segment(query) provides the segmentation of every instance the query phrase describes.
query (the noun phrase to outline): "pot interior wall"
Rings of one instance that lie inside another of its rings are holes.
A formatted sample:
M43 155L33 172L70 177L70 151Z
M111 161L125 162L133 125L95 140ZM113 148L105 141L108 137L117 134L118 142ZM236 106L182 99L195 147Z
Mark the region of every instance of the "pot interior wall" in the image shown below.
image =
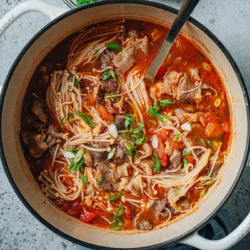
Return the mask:
M8 165L11 177L24 198L29 204L40 216L54 227L76 239L101 246L123 248L133 248L146 246L150 246L164 242L170 243L173 240L191 230L203 221L214 212L230 191L239 172L244 155L247 142L247 114L244 97L237 77L231 65L219 48L207 35L191 23L187 23L184 28L184 34L199 45L217 68L226 86L231 107L231 112L233 123L232 134L233 132L232 145L226 163L223 170L225 171L219 186L214 188L206 203L202 204L197 211L178 222L162 229L140 234L135 234L131 232L113 232L102 230L80 222L64 213L55 207L51 201L43 194L29 169L23 155L18 135L20 127L21 117L21 110L24 96L30 79L36 67L48 52L60 41L70 34L84 26L92 23L104 20L120 18L127 18L142 19L170 26L176 16L164 10L144 5L128 4L109 4L77 12L54 24L37 39L34 39L33 43L17 65L16 69L10 79L4 102L1 122L2 126L2 137L6 161Z

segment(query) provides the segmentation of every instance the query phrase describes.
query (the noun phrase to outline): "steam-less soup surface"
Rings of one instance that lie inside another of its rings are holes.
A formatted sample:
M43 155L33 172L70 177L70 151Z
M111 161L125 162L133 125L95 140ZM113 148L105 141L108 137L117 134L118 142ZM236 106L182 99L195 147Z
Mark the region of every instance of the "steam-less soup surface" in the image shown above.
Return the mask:
M215 68L198 47L180 34L158 72L154 85L147 83L144 79L144 75L168 32L167 28L151 23L132 20L118 20L92 26L78 32L59 44L44 60L36 70L27 92L23 108L23 119L20 134L25 156L43 192L61 209L66 213L77 218L81 221L112 230L150 230L159 225L166 225L193 211L207 194L209 189L218 179L230 142L230 114L226 91Z

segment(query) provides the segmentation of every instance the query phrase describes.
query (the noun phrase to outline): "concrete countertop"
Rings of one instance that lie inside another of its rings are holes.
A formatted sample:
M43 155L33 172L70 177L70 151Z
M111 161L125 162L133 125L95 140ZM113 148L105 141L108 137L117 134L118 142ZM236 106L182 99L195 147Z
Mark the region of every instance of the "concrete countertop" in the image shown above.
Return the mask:
M76 248L76 245L60 237L49 230L32 216L17 197L11 187L0 162L0 244L0 249L5 250L25 250L29 249L36 250L46 250L57 249L72 250ZM250 30L249 26L250 22L250 0L229 0L225 1L211 0L201 0L194 12L192 16L214 33L230 52L238 66L250 92L250 58L249 54L250 48ZM43 15L38 13L29 13L22 17L12 25L0 39L0 85L2 85L13 62L20 51L33 35L50 20ZM237 188L224 207L229 212L231 223L233 228L237 227L246 216L250 209L250 199L249 195L250 185L250 168L247 166L244 171L243 175ZM0 0L0 18L6 13L23 0ZM250 234L232 249L250 249ZM157 1L179 9L183 0L159 0ZM43 0L49 3L59 6L64 6L61 0Z

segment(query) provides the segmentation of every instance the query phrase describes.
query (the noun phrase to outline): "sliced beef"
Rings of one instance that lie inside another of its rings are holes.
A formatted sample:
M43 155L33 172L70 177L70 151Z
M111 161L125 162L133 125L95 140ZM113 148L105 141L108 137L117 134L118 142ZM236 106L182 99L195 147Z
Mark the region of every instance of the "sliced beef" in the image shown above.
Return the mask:
M223 158L218 158L216 161L215 165L214 166L212 174L212 178L215 178L218 174L223 164L224 163ZM209 162L209 168L211 169L213 165L214 160L214 156L213 158L212 156Z
M92 156L94 160L94 164L103 163L107 160L108 156L108 152L106 150L105 152L91 151Z
M130 191L134 196L139 197L142 195L141 190L141 184L143 188L145 185L141 177L140 176L136 176L136 177L132 179L128 185L127 184L126 190Z
M126 121L125 117L120 115L117 115L115 118L115 124L117 128L118 132L120 130L124 130L126 129L125 125L125 121Z
M175 112L176 115L179 119L181 123L188 122L196 122L200 121L203 126L206 126L206 122L204 117L204 113L203 112L189 113L185 111L180 109L176 109Z
M154 165L151 158L145 158L147 159L143 159L140 163L140 166L143 167L145 172L147 176L151 176L153 175Z
M120 179L122 177L127 177L129 176L128 169L130 168L130 164L126 163L122 165L117 167L115 175L115 179Z
M118 185L118 191L120 191L126 189L127 186L131 180L131 178L129 177L122 177L121 180Z
M47 124L48 121L48 117L46 113L45 114L46 107L42 102L36 99L35 99L32 104L31 106L31 110L34 115L42 122L45 124Z
M90 151L89 151L86 149L84 149L84 164L88 167L93 167L94 164L93 163L92 157Z
M59 144L63 142L64 140L59 138L51 137L53 136L49 135L46 140L46 145L47 143L48 147L52 147L56 144Z
M115 52L108 49L107 49L102 53L101 58L102 68L106 68L106 67L111 65L112 61L113 60L115 56Z
M98 90L96 94L95 95L96 100L97 104L104 104L105 103L104 94L104 93L99 87Z
M44 155L48 148L48 146L45 141L45 140L47 136L45 133L45 135L37 134L31 130L27 131L23 131L21 134L22 142L23 140L24 144L28 146L28 150L32 157L35 158L39 158Z
M110 78L107 80L103 80L102 83L102 90L106 93L116 93L118 91L118 87L119 87L118 83L114 78Z
M187 75L188 74L184 74L184 75L179 81L179 83L177 91L177 100L184 102L199 101L202 99L201 90L200 88L195 90L192 90L196 87L191 84ZM185 92L188 91L190 92Z
M41 129L42 131L45 127L46 126L42 123L36 120L35 117L34 117L30 115L29 115L25 117L23 121L24 127L31 127L35 128L37 132L41 132Z
M167 94L176 98L177 93L177 86L179 82L179 80L182 74L177 72L173 70L166 72L163 79L163 86L162 91Z
M176 149L176 150L173 151L173 155L170 157L171 169L173 169L173 170L178 168L180 166L181 162L181 155L180 151Z
M173 149L168 141L167 143L166 141L165 146L165 151L166 153L170 158L173 154Z
M147 204L146 208L141 212L139 213L134 222L135 227L141 230L150 230L158 223L160 214L167 202L166 200L154 199L156 200L150 200Z
M126 141L121 140L118 145L117 149L115 153L114 159L114 163L118 165L123 165L124 163L128 163L129 161L129 157L126 153L127 148L126 147L124 142Z
M99 187L100 190L113 190L114 188L114 186L117 180L116 175L116 165L112 163L108 164L98 164L97 168L96 181L98 181L103 174L105 178L101 185Z
M184 199L181 199L178 201L176 203L177 206L181 207L182 210L188 210L190 206L190 201L186 198L182 198Z
M69 134L67 133L60 132L60 130L54 126L52 126L54 125L50 126L47 133L53 137L54 138L56 138L66 140L69 138Z
M148 39L146 36L142 39L139 39L138 41L131 44L125 48L119 53L116 55L113 61L114 65L118 68L121 73L125 73L128 69L132 67L135 62L136 55L137 49L141 48L140 49L145 53L148 53L149 48Z

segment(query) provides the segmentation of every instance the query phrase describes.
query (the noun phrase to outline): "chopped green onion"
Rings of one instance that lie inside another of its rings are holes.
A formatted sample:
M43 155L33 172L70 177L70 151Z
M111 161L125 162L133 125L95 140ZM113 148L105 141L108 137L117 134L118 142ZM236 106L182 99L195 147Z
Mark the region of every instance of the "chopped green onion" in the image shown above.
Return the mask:
M130 121L128 120L125 121L125 126L128 132L132 132L133 127Z
M105 176L102 174L100 178L98 178L100 179L96 181L97 185L97 186L101 186L101 185L105 179Z
M130 150L126 150L126 153L132 158L139 158L140 154L139 153L136 149L128 149ZM131 154L133 151L136 153L134 156Z
M178 133L174 138L173 140L174 142L177 141L180 135L180 133Z
M196 61L201 62L202 62L202 61L204 57L202 54L199 54L196 59Z
M185 156L192 154L192 150L185 152L184 155Z
M76 154L76 151L79 151L75 148L67 148L66 151L71 152L75 154Z
M104 73L102 80L108 80L110 78L111 74L111 73L112 72L108 71Z
M208 186L213 184L214 182L213 181L209 181L204 184Z
M81 148L79 151L78 149L78 153L77 151L75 158L74 157L74 161L76 164L80 162L80 161L83 157L84 152L83 151Z
M123 139L126 139L126 133L122 133L121 136Z
M122 47L119 43L115 42L109 42L104 44L106 44L106 46L115 51L122 51Z
M108 160L112 158L115 154L116 150L116 148L114 148L109 152L108 156Z
M86 176L81 174L79 174L79 175L81 179L84 184L88 184L88 181Z
M120 206L117 211L116 214L116 216L120 217L123 213L124 210L123 206Z
M154 150L153 157L153 162L155 169L154 167L154 171L155 173L160 171L161 163L159 157L155 151Z
M144 124L140 122L137 122L137 126L141 128L144 128Z
M81 161L77 164L76 165L74 170L76 171L82 168L82 166L84 162L84 156Z
M130 139L134 142L132 143L136 143L135 139L132 135Z
M203 197L206 193L206 189L207 191L206 187L201 191L200 196L201 197Z
M155 125L157 125L159 123L155 120L148 120Z
M124 224L123 223L120 217L114 216L112 223L117 223L119 227L120 226Z
M215 147L213 142L208 140L207 141L208 145L212 148L214 148Z
M171 119L166 116L159 113L158 114L159 108L158 106L154 106L153 108L152 104L149 108L149 114L150 116L154 116L160 120L163 121L161 120L166 119L170 121L171 122L172 122Z
M131 149L136 149L136 148L133 144L129 142L125 142L126 145Z
M137 145L141 145L145 144L148 140L148 137L145 137L138 139L136 142Z
M117 225L115 225L109 228L112 230L115 231L122 229Z
M107 96L110 100L114 102L118 102L120 99L120 97L118 96L113 96L116 94L110 93L108 94L107 95ZM111 96L113 97L110 97Z
M204 147L205 145L205 143L203 138L200 138L200 142L201 142Z
M85 124L92 128L94 128L95 127L93 121L89 116L82 112L77 110L76 113L78 115L84 120Z
M134 122L134 118L132 114L124 114L124 116L126 120Z
M61 120L61 125L64 125L68 123L72 120L73 116L73 113L69 113L65 115ZM64 122L65 118L68 117L69 115L68 121Z
M110 71L112 77L119 83L120 81L119 75L112 69Z
M169 99L163 99L165 100L160 100L160 105L162 109L166 107L164 106L171 104L175 104L175 102L174 102Z
M74 169L76 164L75 164L74 160L73 160L70 165L69 168L69 172L72 172Z
M123 196L124 195L120 193L120 194L115 195L107 198L107 200L112 201L113 201Z
M186 158L183 158L184 165L188 165L188 162Z
M133 134L137 134L142 132L144 130L140 129L136 129L132 132L130 133Z

